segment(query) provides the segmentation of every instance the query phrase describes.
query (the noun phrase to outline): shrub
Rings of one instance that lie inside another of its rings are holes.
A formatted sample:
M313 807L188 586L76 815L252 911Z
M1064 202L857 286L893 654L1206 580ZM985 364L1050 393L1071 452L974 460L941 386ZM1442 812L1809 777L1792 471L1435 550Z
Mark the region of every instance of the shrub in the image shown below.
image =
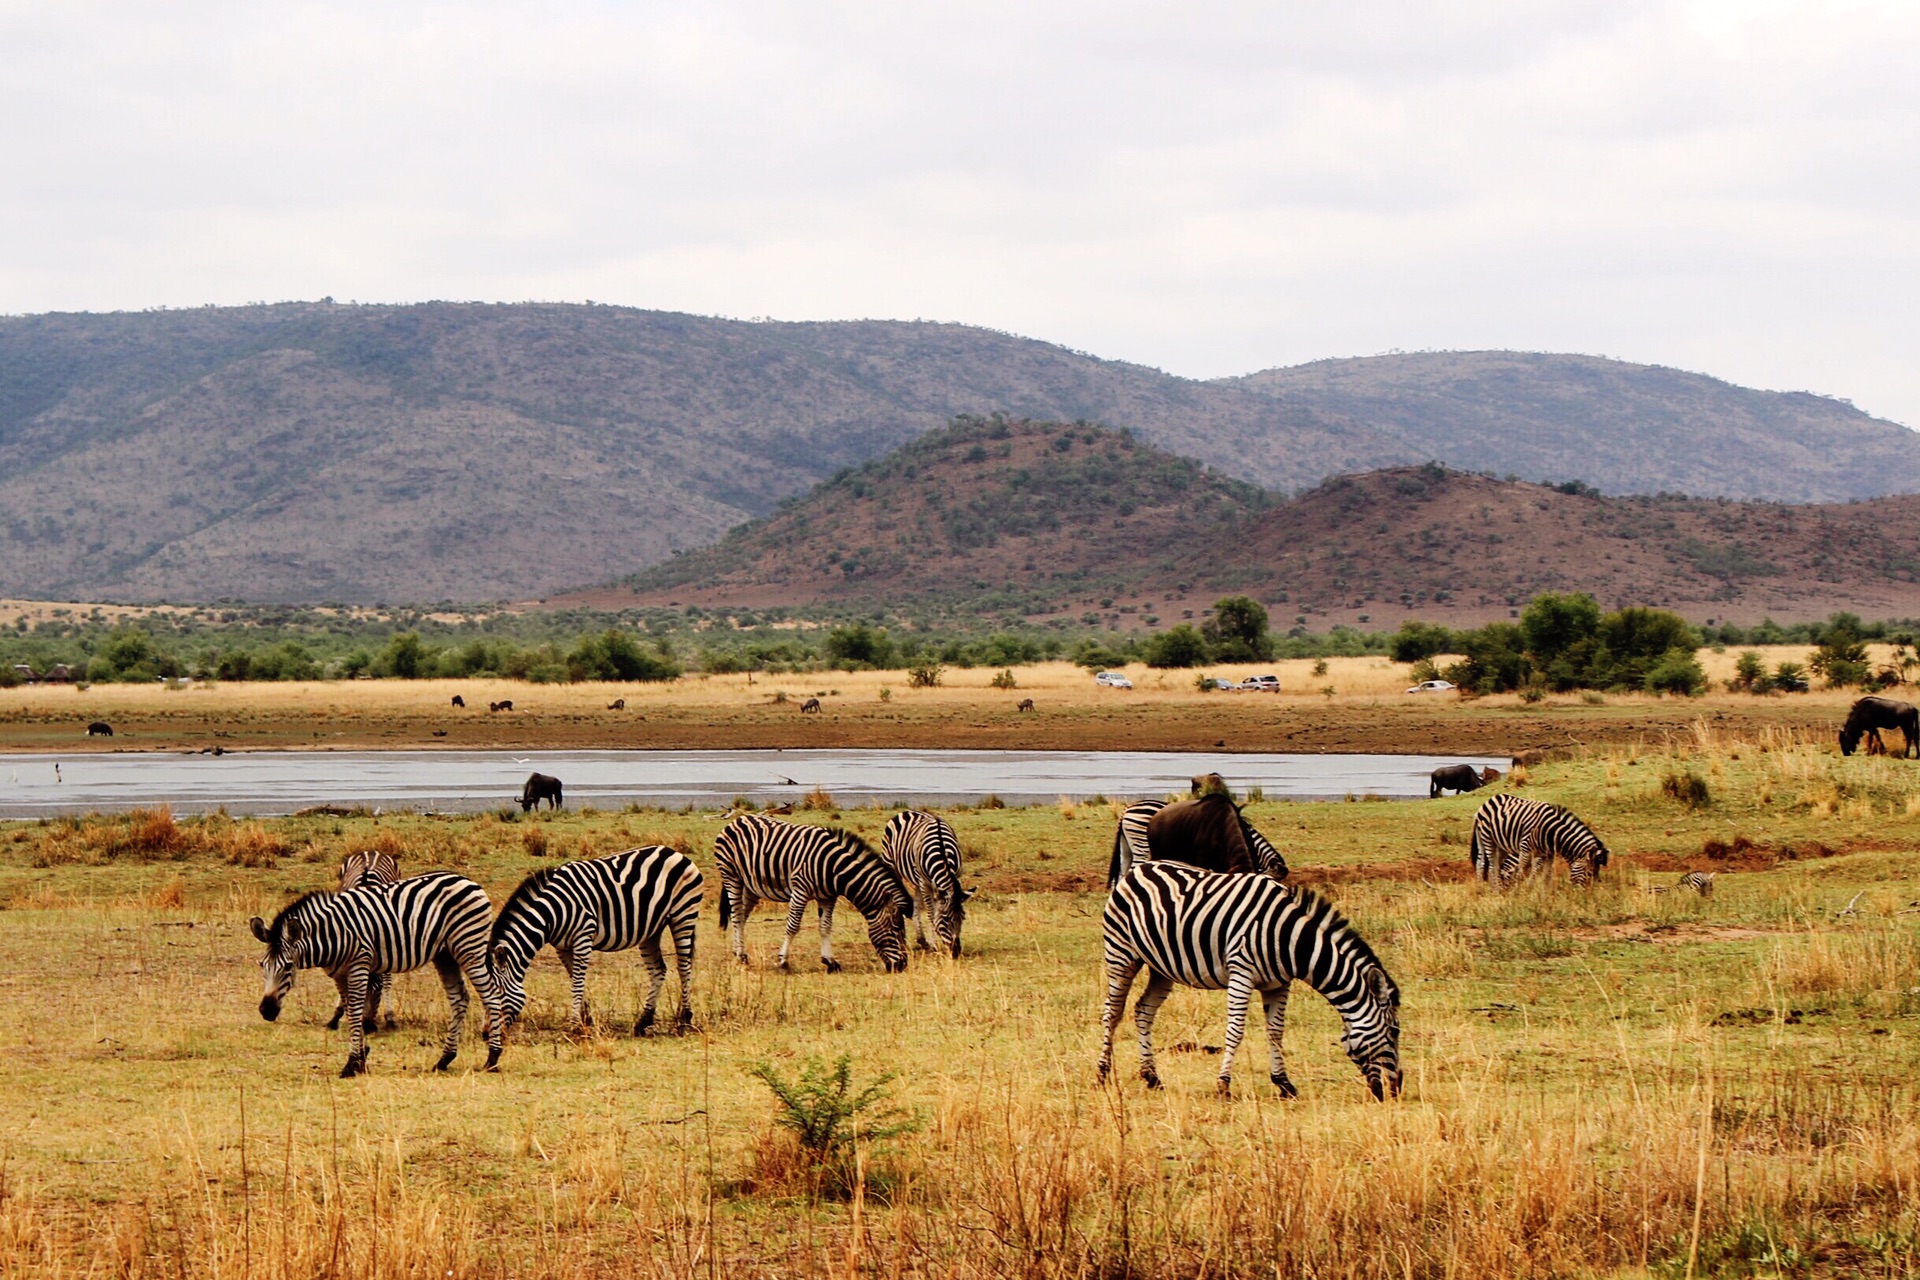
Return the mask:
M889 1103L889 1088L898 1072L887 1071L856 1091L853 1084L849 1055L841 1054L830 1067L817 1057L810 1057L801 1065L797 1078L787 1079L769 1062L758 1062L748 1070L772 1091L777 1107L773 1123L795 1135L802 1157L827 1181L827 1190L842 1194L850 1191L857 1176L853 1155L859 1143L872 1143L917 1130L921 1124L913 1114Z
M538 826L533 826L523 832L522 839L523 848L529 856L537 858L545 857L548 851L548 842L545 830Z
M830 793L821 787L815 786L802 797L798 807L804 810L829 811L836 807L834 800Z
M928 661L917 664L909 668L908 673L910 687L919 688L930 688L939 686L945 669L940 663Z
M993 677L990 683L993 688L1003 690L1011 690L1017 688L1017 681L1010 669L1004 669Z
M1404 622L1392 638L1390 652L1394 661L1413 663L1428 661L1435 656L1450 650L1454 645L1453 634L1443 626L1409 620Z
M1769 692L1773 687L1773 682L1766 670L1760 654L1752 649L1741 653L1736 661L1735 674L1727 683L1730 691L1742 691L1759 694Z
M1668 651L1644 678L1644 687L1650 692L1668 693L1686 696L1694 696L1704 691L1707 684L1707 677L1690 649L1676 648Z
M1207 644L1201 633L1190 625L1183 623L1148 640L1142 653L1147 666L1159 669L1192 668L1207 660Z
M662 652L644 650L634 637L616 629L610 628L598 635L583 637L566 659L567 677L573 681L662 681L677 678L682 670Z
M1810 660L1812 671L1826 680L1829 687L1836 688L1862 685L1872 676L1861 621L1853 615L1841 613L1833 615L1827 627L1820 635L1818 647Z
M1316 660L1311 670L1311 674L1316 677L1321 677L1326 675L1328 671L1328 664L1325 658L1321 658Z
M1805 674L1805 669L1801 664L1790 661L1783 661L1776 667L1772 677L1772 684L1775 689L1787 693L1803 693L1809 691L1809 683Z
M1664 794L1689 810L1707 807L1710 803L1710 794L1707 782L1697 774L1688 770L1671 770L1663 776L1661 786Z
M864 624L857 624L851 627L831 629L826 640L826 655L830 666L848 670L885 667L889 665L895 647L884 629L876 630Z

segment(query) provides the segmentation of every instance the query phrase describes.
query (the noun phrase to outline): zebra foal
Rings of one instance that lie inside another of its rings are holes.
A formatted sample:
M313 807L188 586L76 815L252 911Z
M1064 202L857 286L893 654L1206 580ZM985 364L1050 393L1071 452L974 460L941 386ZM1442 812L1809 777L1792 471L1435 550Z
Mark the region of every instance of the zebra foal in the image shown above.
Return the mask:
M1098 1072L1103 1079L1110 1073L1114 1035L1136 974L1147 968L1149 978L1135 1009L1143 1078L1151 1089L1161 1087L1150 1039L1157 1012L1176 984L1228 991L1228 1021L1218 1089L1227 1094L1253 990L1262 994L1270 1056L1270 1078L1286 1099L1298 1096L1281 1058L1284 1022L1291 983L1298 979L1319 992L1332 1004L1344 1023L1343 1048L1362 1074L1376 1099L1400 1095L1399 990L1371 949L1327 902L1311 892L1282 885L1263 874L1215 873L1171 862L1148 862L1128 871L1114 888L1103 915L1104 956L1108 980Z
M910 810L892 816L883 832L880 854L908 888L916 903L914 918L917 944L921 950L930 950L924 923L930 914L933 918L935 934L954 959L961 955L965 904L973 895L960 886L961 856L958 840L950 825L932 813Z
M341 864L338 875L338 887L342 893L366 885L382 887L396 883L400 877L397 858L392 854L374 850L364 850L348 854ZM365 1029L370 1032L376 1029L379 1012L386 986L385 975L376 973L370 976L367 995ZM337 1029L346 1009L346 988L343 980L336 979L339 998L334 1013L326 1025L327 1030ZM388 1028L394 1026L391 1010L388 1015Z
M452 1017L436 1070L444 1070L455 1058L469 1000L463 975L480 993L487 1016L488 1070L498 1065L505 1022L487 951L493 911L485 891L472 880L447 872L431 872L382 887L365 885L343 893L323 891L307 893L280 911L269 926L256 916L249 921L252 933L268 948L261 961L264 993L259 1006L264 1019L274 1022L300 968L321 968L330 974L345 992L351 1049L341 1077L355 1077L366 1070L365 1004L372 975L406 972L432 962L447 992Z
M691 859L667 846L651 846L537 870L515 889L492 926L490 955L505 1017L510 1022L518 1018L525 1006L524 978L531 961L543 946L553 946L570 977L574 1023L583 1030L592 1024L584 987L592 954L638 947L650 978L649 994L632 1032L641 1036L655 1021L657 1004L667 973L662 947L663 936L671 938L679 974L682 1006L676 1023L683 1028L691 1025L691 986L697 916L704 896L704 878Z
M843 967L833 959L831 944L833 911L837 898L844 897L866 917L870 941L888 973L907 969L904 920L915 912L913 900L904 882L862 838L844 830L778 821L754 814L742 814L729 821L716 839L714 854L722 882L718 923L730 932L733 953L743 963L749 962L744 942L745 921L761 900L786 901L789 910L778 965L789 968L789 952L808 902L817 902L823 966L831 973Z
M1487 800L1476 813L1470 841L1470 855L1475 871L1483 881L1496 881L1503 888L1526 876L1549 874L1556 857L1568 863L1571 884L1581 888L1596 880L1609 859L1609 851L1585 823L1560 806L1503 793Z

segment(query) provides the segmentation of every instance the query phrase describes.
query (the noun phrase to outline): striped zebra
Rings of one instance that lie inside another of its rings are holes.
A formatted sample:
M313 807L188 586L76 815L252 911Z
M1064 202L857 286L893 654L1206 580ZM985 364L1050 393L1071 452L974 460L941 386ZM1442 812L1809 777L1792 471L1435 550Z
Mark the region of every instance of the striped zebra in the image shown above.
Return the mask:
M259 1010L267 1021L275 1020L300 968L322 968L345 989L351 1050L342 1078L364 1073L368 1054L363 1013L371 975L406 972L432 962L444 984L453 1014L436 1070L444 1070L456 1055L468 1003L463 975L480 993L487 1016L488 1070L498 1065L505 1023L487 949L493 911L484 889L466 877L444 872L429 872L386 887L365 886L343 893L323 891L308 893L280 911L269 927L257 916L250 921L251 932L268 948L261 962L264 990Z
M1709 872L1694 871L1684 874L1673 886L1659 885L1647 885L1646 890L1649 894L1662 895L1672 890L1691 888L1703 898L1712 896L1715 877L1715 873Z
M866 918L870 940L888 973L907 968L904 921L915 909L909 889L891 867L860 837L844 830L784 822L749 813L731 819L717 837L714 852L722 883L718 922L723 929L730 928L733 953L743 964L748 961L744 940L745 921L761 900L787 902L788 913L779 966L789 968L789 952L809 900L818 904L822 962L830 973L842 969L830 950L835 900L845 896Z
M910 810L893 815L883 832L880 855L907 886L917 905L914 919L918 947L930 950L924 922L931 914L936 935L953 958L961 956L965 905L973 894L960 886L961 853L957 837L948 823L932 813Z
M1172 802L1164 800L1147 800L1133 803L1123 810L1117 825L1109 869L1109 891L1132 866L1155 860L1148 838L1148 828L1153 818ZM1285 881L1290 871L1283 856L1261 832L1242 817L1242 831L1262 871L1277 881Z
M1243 1037L1251 992L1262 994L1270 1056L1270 1078L1286 1099L1298 1095L1282 1064L1282 1038L1290 985L1297 978L1325 996L1345 1023L1342 1045L1377 1099L1400 1092L1398 989L1371 949L1327 902L1308 890L1278 884L1265 874L1215 873L1167 861L1139 864L1120 878L1103 915L1104 952L1108 981L1098 1072L1104 1079L1110 1071L1114 1035L1136 975L1145 967L1149 978L1135 1009L1143 1078L1151 1089L1161 1087L1150 1039L1156 1014L1175 984L1228 991L1228 1020L1218 1088L1229 1093L1235 1056Z
M641 1036L655 1021L657 1003L667 974L661 941L670 936L682 985L679 1027L691 1025L691 986L697 916L704 896L704 876L689 858L667 846L650 846L542 869L527 877L515 890L493 923L490 954L505 1016L510 1023L519 1017L525 1005L524 977L533 958L543 946L552 945L570 975L573 1021L582 1031L592 1024L584 987L592 954L639 947L651 987L632 1034Z
M397 882L399 878L397 858L393 854L372 850L352 852L344 859L339 870L339 891L346 892L365 885L387 886ZM386 986L385 974L370 974L367 994L365 1029L370 1032L376 1029L379 1012ZM334 1013L326 1025L327 1030L336 1030L345 1012L347 995L343 976L336 979L339 998ZM389 1030L393 1025L393 1016L389 1010L388 1019Z
M1526 876L1549 874L1556 856L1569 864L1571 884L1583 887L1596 880L1609 859L1608 850L1584 822L1559 806L1503 793L1487 800L1476 813L1470 841L1470 854L1475 871L1483 881L1497 881L1503 888Z

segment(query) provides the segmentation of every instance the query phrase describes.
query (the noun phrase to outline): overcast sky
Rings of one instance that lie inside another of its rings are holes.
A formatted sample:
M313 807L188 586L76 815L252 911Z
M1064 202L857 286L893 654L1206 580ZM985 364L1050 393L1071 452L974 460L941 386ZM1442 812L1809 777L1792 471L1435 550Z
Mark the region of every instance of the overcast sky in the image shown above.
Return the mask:
M0 3L0 312L285 300L580 299L744 317L940 319L982 324L1199 377L1389 349L1508 347L1591 352L1700 370L1753 385L1845 395L1870 411L1920 427L1920 0L1453 0L1430 4L1274 3L584 4Z

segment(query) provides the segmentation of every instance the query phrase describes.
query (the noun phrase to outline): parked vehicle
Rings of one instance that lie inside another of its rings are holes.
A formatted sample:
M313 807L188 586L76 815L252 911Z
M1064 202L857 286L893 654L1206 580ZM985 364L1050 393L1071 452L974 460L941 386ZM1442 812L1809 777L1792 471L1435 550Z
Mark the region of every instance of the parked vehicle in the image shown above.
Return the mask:
M1273 674L1263 674L1249 677L1237 686L1243 691L1272 692L1280 692L1280 682L1278 676Z
M1134 687L1132 682L1124 673L1116 671L1101 671L1095 674L1096 685L1113 688L1130 689Z
M1409 688L1404 692L1410 694L1452 691L1455 687L1452 683L1442 679L1435 679L1422 682Z

